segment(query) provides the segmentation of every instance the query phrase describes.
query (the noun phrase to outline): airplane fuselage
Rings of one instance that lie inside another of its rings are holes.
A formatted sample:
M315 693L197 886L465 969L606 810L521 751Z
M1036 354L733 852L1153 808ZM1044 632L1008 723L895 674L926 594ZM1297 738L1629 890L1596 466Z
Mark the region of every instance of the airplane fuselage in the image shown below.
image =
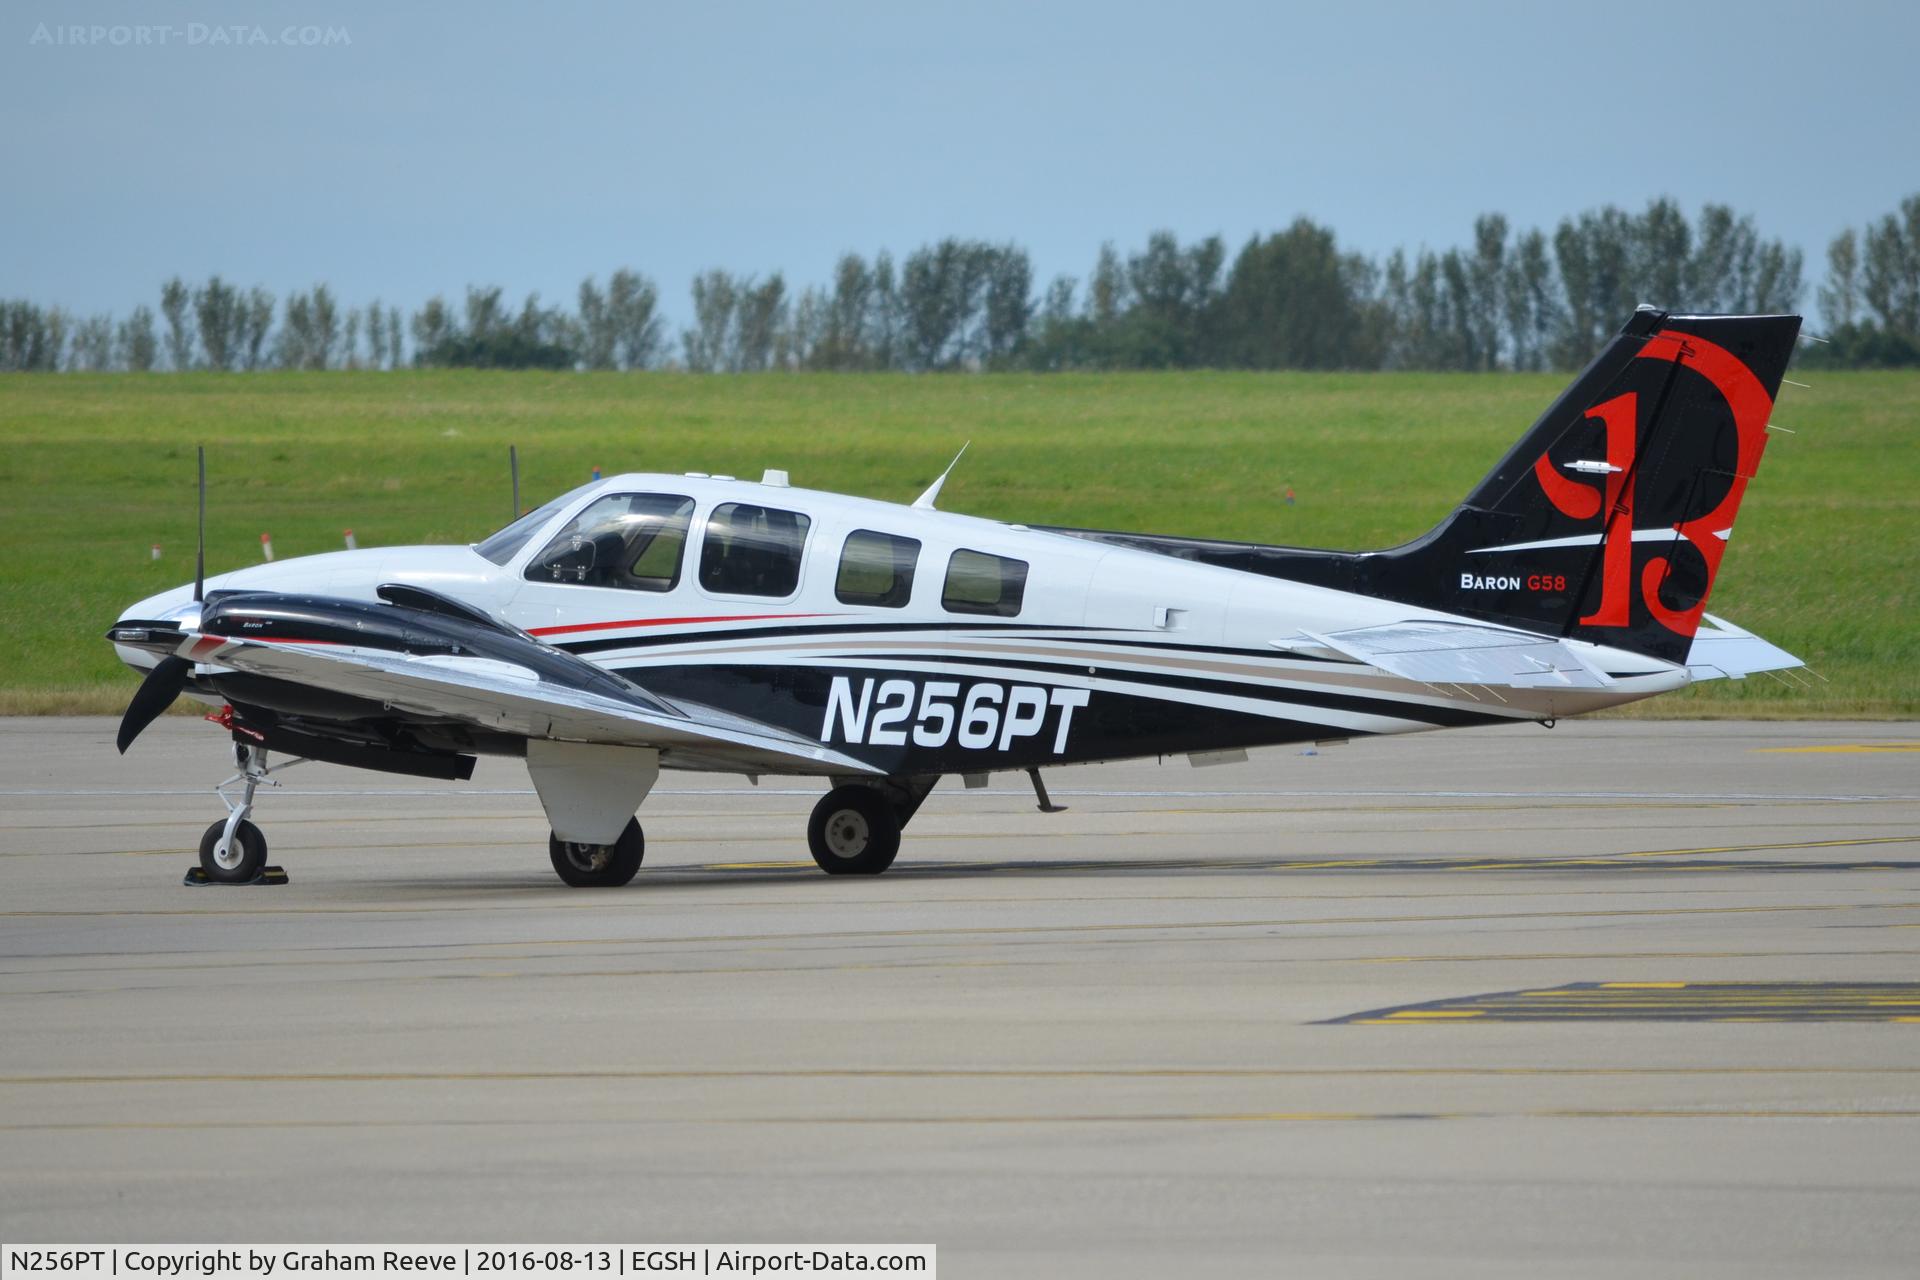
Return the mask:
M1499 695L1402 679L1314 644L1314 634L1451 615L1383 600L967 516L798 488L712 477L634 474L609 477L550 504L512 547L408 547L332 553L255 566L208 580L207 589L294 592L372 601L380 584L402 582L443 593L671 700L685 700L777 726L896 776L947 774L1230 749L1579 714L1684 686L1686 668L1622 650L1584 644L1587 661L1614 678L1610 688L1503 689ZM632 540L592 565L591 537L565 536L589 512L620 508L628 529L652 519L660 546L631 558ZM151 618L193 605L186 587L133 606L128 617ZM704 768L698 756L664 752L662 767ZM144 667L147 655L123 648L128 661Z

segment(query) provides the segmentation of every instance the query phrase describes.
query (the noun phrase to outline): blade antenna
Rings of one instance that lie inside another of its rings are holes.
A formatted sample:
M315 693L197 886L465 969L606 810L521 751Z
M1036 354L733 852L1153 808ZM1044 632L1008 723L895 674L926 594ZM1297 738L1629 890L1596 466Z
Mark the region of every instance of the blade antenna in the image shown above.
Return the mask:
M935 503L948 477L958 464L970 445L970 441L964 443L959 451L941 474L911 505L918 509L935 509Z
M510 445L509 454L512 491L512 507L511 520L518 520L522 514L520 499L519 468L517 456L517 446Z
M200 445L197 449L198 495L196 560L193 600L197 603L204 602L205 531L206 497L205 447Z

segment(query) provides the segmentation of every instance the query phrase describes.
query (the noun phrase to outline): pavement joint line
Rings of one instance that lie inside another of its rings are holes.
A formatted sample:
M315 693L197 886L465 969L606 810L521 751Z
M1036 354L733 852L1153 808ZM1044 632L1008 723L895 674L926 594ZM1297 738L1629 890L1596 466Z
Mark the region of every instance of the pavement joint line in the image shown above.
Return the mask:
M1778 1076L1920 1076L1920 1066L1818 1066L1734 1065L1666 1067L1537 1067L1533 1066L1431 1067L1212 1068L1208 1067L1076 1068L825 1067L819 1068L631 1068L473 1071L171 1072L116 1074L25 1073L0 1075L0 1087L282 1083L418 1083L669 1080L1007 1079L1012 1080L1258 1079L1371 1078L1534 1078Z
M991 876L1030 875L1047 878L1101 875L1129 877L1207 873L1257 873L1289 874L1340 871L1388 872L1405 875L1543 871L1628 870L1643 872L1800 873L1898 872L1920 870L1920 862L1887 860L1834 862L1758 859L1677 861L1698 854L1754 852L1920 842L1920 837L1889 837L1851 840L1738 846L1709 850L1665 850L1608 854L1504 858L1485 855L1419 855L1352 858L1262 858L1197 860L1045 858L1022 862L925 860L896 869L894 881ZM812 860L785 859L747 862L694 863L653 867L647 881L659 892L669 885L682 889L715 886L755 876L785 883L816 880ZM71 850L60 853L4 854L0 857L156 857L177 855L179 850ZM387 844L386 849L473 849L471 842L440 844Z
M1150 807L1080 811L1084 826L1065 834L1091 837L1116 834L1177 835L1168 829L1113 829L1099 824L1125 818L1235 817L1290 818L1338 816L1402 820L1417 813L1457 816L1534 815L1537 823L1500 822L1476 825L1453 821L1420 828L1397 826L1390 829L1436 834L1609 832L1616 828L1604 822L1569 824L1552 812L1524 805L1422 806L1203 808ZM404 813L279 812L273 819L276 828L367 826L442 825L471 815L459 810L424 812L414 809ZM791 844L793 811L732 815L743 824L739 831L708 837L676 832L659 835L658 843L684 845L776 842ZM920 839L1045 839L1047 834L1024 827L982 832L975 829L981 816L1002 820L1014 816L998 810L985 814L929 810L920 821L935 828L916 832ZM87 822L86 830L194 829L202 826L203 814ZM1749 821L1724 820L1715 824L1718 829L1826 829L1830 822L1755 816ZM1674 809L1696 814L1704 809L1749 810L1751 805L1714 804L1634 805L1609 806L1610 814L1627 810ZM710 821L709 811L649 809L649 824ZM489 822L540 827L546 821L538 811L490 814ZM15 832L54 832L74 830L72 821L11 823L4 829ZM1317 830L1318 835L1375 835L1386 829L1375 823ZM1848 820L1851 829L1903 826L1908 821ZM476 843L498 846L517 845L524 841L503 839ZM963 831L938 824L964 822L970 827Z
M1337 902L1386 902L1502 898L1538 898L1671 896L1682 894L1709 896L1753 896L1790 891L1768 887L1726 887L1722 885L1657 889L1614 884L1604 888L1518 888L1477 887L1471 890L1320 892L1298 890L1270 893L1231 892L1207 894L1116 893L1055 895L1037 899L1027 895L955 897L940 899L939 906L1012 905L1024 906L1092 903ZM270 909L230 908L116 910L112 909L0 911L0 918L150 914L215 920L285 912L295 914L416 913L505 910L509 907L425 906L411 907L382 903L363 906ZM750 899L706 898L700 906L753 910L769 908L835 910L847 904L838 897ZM530 873L524 881L433 884L435 891L502 893L548 883ZM1830 924L1820 928L1871 929L1920 927L1920 922L1911 925L1884 923ZM1858 902L1845 905L1867 908L1920 905ZM712 881L711 885L687 886L689 890L704 887L727 889L729 881ZM405 944L456 947L488 944L459 942L439 944ZM574 945L579 939L541 940L552 945ZM597 904L580 903L576 909L590 909ZM333 950L337 948L295 948L299 950ZM342 949L389 949L384 946ZM1877 892L1896 892L1889 886Z
M1881 948L1840 950L1741 951L1557 952L1364 956L1289 956L1267 959L1263 963L1290 965L1500 963L1519 961L1595 961L1713 959L1791 959L1882 956L1920 956L1920 948ZM505 961L562 960L580 953L553 950L463 955L401 955L370 957L350 956L286 959L274 954L247 958L248 970L283 968L498 963ZM21 978L128 973L170 973L232 970L232 961L200 961L191 963L75 965L0 969L0 977ZM657 947L643 938L620 942L541 942L539 946L600 945L623 948L597 954L603 957L656 954L677 955L684 952ZM623 971L632 974L706 974L737 971L710 967ZM474 948L527 945L477 942L468 944L441 944L446 947ZM746 947L745 952L777 951L781 948ZM1236 938L1193 940L1230 943ZM0 991L0 997L29 993ZM551 976L567 976L569 971L554 970ZM1058 959L1031 963L1067 963ZM147 989L178 989L159 985Z
M333 978L339 985L382 984L423 987L439 983L522 981L556 983L574 980L645 979L687 979L763 975L785 978L835 973L905 973L921 971L1057 969L1106 963L1105 959L1083 959L1076 956L1049 956L1015 959L910 959L846 960L828 963L785 963L598 968L555 968L436 972L381 973ZM0 992L0 1001L33 997L83 997L145 992L181 992L187 989L176 983L152 982L19 988ZM1242 941L1241 936L1181 939L1177 945L1218 944ZM1105 939L1106 948L1151 944L1153 939ZM67 974L140 972L121 969L53 971ZM1307 958L1283 963L1368 963L1341 958L1322 962ZM520 957L471 957L472 962L496 962ZM222 989L254 987L245 981L220 983ZM40 971L21 971L7 976L28 978L40 976ZM1784 1001L1757 1002L1764 1008L1782 1008ZM1755 953L1753 958L1791 958L1771 953ZM1724 1001L1713 1007L1734 1008L1740 1002ZM1017 939L1007 945L1032 946L1032 942ZM1415 959L1395 963L1431 963ZM1489 957L1474 960L1502 960L1508 957ZM777 948L746 948L750 952Z
M639 1118L599 1117L578 1123L587 1128L693 1126L941 1126L1304 1123L1506 1120L1593 1120L1626 1119L1681 1120L1920 1120L1920 1109L1748 1108L1546 1108L1503 1111L1320 1111L1034 1114L752 1116ZM484 1119L221 1120L205 1121L89 1121L0 1124L0 1132L106 1132L264 1130L340 1130L552 1127L552 1120L489 1117Z
M1914 909L1920 901L1881 903L1797 903L1699 907L1637 908L1377 916L1282 918L1221 921L1158 922L1116 922L1074 925L981 926L725 935L692 935L654 940L679 942L780 941L799 939L895 938L906 937L1224 929L1361 924L1386 924L1580 918L1662 917L1695 915ZM522 911L523 903L425 908L424 906L372 904L348 907L269 907L212 912L178 909L30 910L0 911L0 918L45 917L199 916L387 914L474 914L493 911ZM581 911L615 909L623 904L580 903L569 908ZM557 896L552 905L573 900Z
M1920 832L1895 835L1778 842L1764 842L1603 853L1520 857L1467 853L1312 857L1268 857L1260 855L1193 859L1094 859L1072 856L1028 862L925 860L904 864L899 871L912 875L1030 871L1058 874L1086 871L1141 872L1211 870L1281 871L1380 868L1414 871L1523 870L1541 867L1614 866L1628 860L1787 850L1857 847L1920 842ZM813 870L812 859L786 859L715 862L653 867L652 872L683 875L710 872ZM0 853L0 857L163 856L180 853L178 849L34 851ZM1087 832L1056 832L1032 835L1010 831L960 834L939 833L933 838L945 840L1092 839ZM383 842L381 849L474 848L477 841ZM1166 833L1146 829L1097 832L1100 839L1155 838ZM1780 869L1839 870L1857 869L1836 864L1780 863ZM1711 869L1752 870L1755 864L1741 863ZM498 841L489 847L519 847L514 842ZM1858 869L1907 869L1868 867ZM713 842L679 841L684 844Z
M1920 794L1739 792L1500 791L1485 790L1305 790L1074 789L1049 786L1052 795L1091 798L1275 798L1500 799L1523 800L1558 799L1669 801L1685 803L1726 802L1912 802L1920 799ZM276 796L416 797L535 796L533 788L309 788L288 784L276 792ZM22 797L203 796L211 792L210 786L171 788L0 788L0 796ZM687 797L798 796L818 798L822 788L655 788L650 795ZM1030 790L989 788L972 792L973 797L1031 799Z

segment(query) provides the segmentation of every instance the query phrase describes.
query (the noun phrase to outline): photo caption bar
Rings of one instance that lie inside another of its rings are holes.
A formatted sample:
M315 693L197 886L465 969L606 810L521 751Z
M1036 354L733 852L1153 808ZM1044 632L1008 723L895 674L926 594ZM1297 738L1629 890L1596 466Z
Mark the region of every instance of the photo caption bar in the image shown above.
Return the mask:
M935 1244L800 1244L634 1243L628 1244L262 1245L143 1245L56 1244L0 1246L0 1280L55 1276L71 1280L276 1280L283 1277L347 1274L387 1277L457 1276L547 1280L564 1277L617 1277L658 1275L745 1277L839 1274L937 1275Z

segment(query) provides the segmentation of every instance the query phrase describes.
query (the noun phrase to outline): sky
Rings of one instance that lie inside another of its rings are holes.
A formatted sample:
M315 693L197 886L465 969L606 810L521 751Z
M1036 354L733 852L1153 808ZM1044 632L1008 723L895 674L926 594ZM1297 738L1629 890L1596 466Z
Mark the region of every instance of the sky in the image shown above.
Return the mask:
M1833 235L1884 215L1920 186L1920 4L1698 0L1668 5L1513 3L878 3L427 3L14 0L0 17L0 164L10 180L0 211L0 293L87 314L153 304L170 275L290 290L324 280L348 306L378 298L407 308L480 282L572 307L580 279L631 266L658 281L667 315L684 323L692 275L710 266L824 284L841 252L906 251L947 234L1018 242L1031 252L1039 285L1059 272L1085 278L1103 241L1137 249L1154 229L1239 242L1309 215L1364 252L1466 243L1476 214L1498 210L1524 228L1608 203L1638 210L1654 197L1728 204L1807 253L1808 308Z

